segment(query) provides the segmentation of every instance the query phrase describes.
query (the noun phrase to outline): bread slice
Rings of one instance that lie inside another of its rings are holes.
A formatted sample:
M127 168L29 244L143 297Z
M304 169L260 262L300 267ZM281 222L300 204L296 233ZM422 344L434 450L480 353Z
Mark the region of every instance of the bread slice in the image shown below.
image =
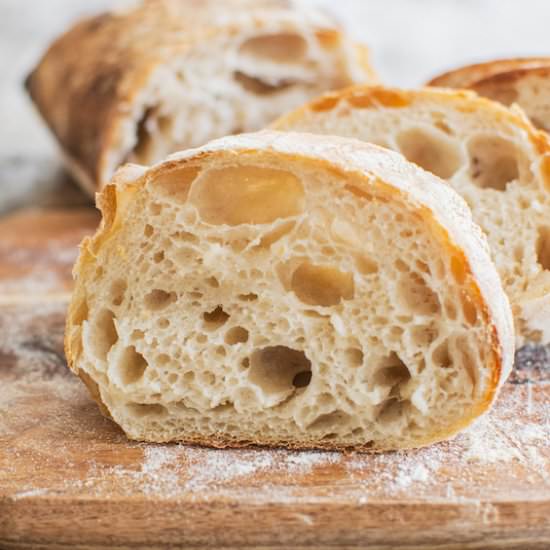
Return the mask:
M430 81L429 85L454 88L467 88L475 91L479 94L509 106L515 103L523 109L536 127L550 132L550 57L536 58L506 59L463 67L439 76Z
M126 166L98 197L104 220L95 238L85 241L75 271L77 281L67 321L66 353L71 369L81 376L103 408L133 440L180 441L221 446L265 445L313 448L394 449L420 446L451 436L488 408L500 383L508 375L513 359L512 317L484 237L457 193L394 153L358 141L288 133L266 132L222 139L197 150L180 153L151 169Z
M374 78L365 47L354 44L324 12L295 1L277 0L146 0L128 11L108 13L82 21L54 42L27 81L27 89L63 149L69 169L91 194L108 182L117 167L127 161L148 164L162 159L170 152L202 144L213 138L235 133L258 130L288 110L325 91L358 82L372 82Z
M518 346L528 340L543 343L550 343L550 145L546 135L538 131L519 113L472 93L439 89L405 90L377 87L357 87L326 95L274 124L277 129L303 131L357 138L382 145L402 153L410 160L448 181L463 197L472 209L474 219L487 234L493 257L511 302L515 316Z

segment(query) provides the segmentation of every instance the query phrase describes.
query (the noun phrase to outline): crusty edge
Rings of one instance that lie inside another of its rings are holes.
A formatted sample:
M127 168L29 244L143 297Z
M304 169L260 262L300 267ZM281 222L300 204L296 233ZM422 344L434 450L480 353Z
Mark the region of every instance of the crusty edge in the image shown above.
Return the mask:
M438 88L403 89L379 86L359 85L324 94L296 110L281 117L272 124L271 128L282 131L292 129L294 125L310 112L321 112L330 110L343 101L351 100L358 108L396 108L407 107L418 101L430 100L452 108L458 108L465 112L484 112L525 132L526 137L540 157L540 167L541 187L550 193L550 135L536 128L521 109L515 105L511 108L506 107L500 103L480 96L473 91ZM540 331L541 314L524 307L523 313L533 312L531 316L523 319L527 331ZM521 335L517 334L517 343L523 343Z
M184 56L196 45L209 42L221 33L231 36L239 30L238 23L230 22L215 28L201 20L196 28L186 20L181 21L181 38L177 43L165 44L163 27L172 28L175 21L155 18L148 20L149 10L137 8L129 11L127 16L113 13L105 13L80 21L54 41L25 81L25 88L45 123L61 146L69 169L86 192L92 194L103 187L111 176L111 153L119 149L117 144L123 124L132 118L130 106L136 104L136 99L147 86L155 70L173 57ZM357 69L362 68L364 73L360 79L347 73L346 83L370 79L376 80L373 70L368 61L368 49L348 41L357 58ZM146 55L132 47L132 32L143 23L148 23L147 37L152 44L151 48L155 55ZM61 77L65 78L68 72L79 77L66 80L73 84L65 89L64 103L60 103L57 94L52 93ZM76 66L71 54L89 42L92 44L82 54L88 64ZM113 41L97 40L106 26ZM344 32L336 27L330 30L337 37L349 40ZM110 46L117 55L106 55ZM119 31L113 34L113 27Z
M485 265L471 265L462 248L455 243L453 238L464 232L464 227L453 227L453 236L433 208L438 194L446 193L468 219L466 204L449 188L438 184L437 178L407 163L410 171L415 172L425 181L431 180L437 187L433 205L419 204L414 187L406 188L396 183L394 173L391 182L377 179L376 184L386 192L419 206L419 213L439 235L444 246L463 260L463 265L479 308L483 313L485 322L491 325L490 335L492 355L490 366L491 375L485 395L468 413L445 431L438 430L415 442L392 443L388 446L373 447L369 445L348 447L315 441L307 442L290 440L286 441L264 439L248 441L225 436L205 437L200 434L192 434L178 441L186 443L222 447L272 446L295 448L370 451L379 451L423 446L452 437L489 408L499 387L509 374L513 360L513 325L509 304L500 286L500 281L487 253ZM117 182L109 185L97 197L97 203L103 215L102 223L94 236L83 241L80 254L73 272L84 279L100 246L119 230L119 223L123 223L119 206L131 199L131 195L157 174L173 166L203 161L212 156L259 155L264 154L281 155L293 160L313 164L317 169L322 167L339 175L357 177L367 190L372 183L372 170L344 154L309 155L303 151L313 140L326 144L316 136L303 134L288 134L267 132L226 138L212 142L201 148L174 155L146 172L143 168L123 169ZM78 350L73 350L73 318L83 294L81 286L77 283L69 309L66 327L65 350L70 369L84 379L76 364ZM392 173L390 161L400 160L399 156L375 146L357 141L331 138L335 144L344 144L375 153L382 159L387 156L388 173ZM466 238L470 246L487 251L478 233L470 233ZM107 408L98 388L84 381L103 412ZM478 282L476 273L481 270L485 274ZM153 436L146 441L164 442ZM126 433L130 438L139 439L132 434ZM294 144L299 151L291 152ZM481 289L480 280L485 288Z
M500 73L518 70L526 70L548 66L550 65L550 57L527 57L525 58L516 58L495 60L463 66L442 73L430 79L427 85L431 86L455 88L469 88L473 85L481 80L488 78Z
M550 153L550 140L546 134L536 129L521 110L508 108L499 103L480 96L475 92L470 90L429 87L414 89L404 89L388 87L377 85L355 85L339 90L326 93L274 121L270 127L275 130L285 131L309 112L320 112L332 110L339 102L351 100L358 109L365 108L395 108L408 107L418 101L430 100L439 102L450 107L456 107L457 102L461 103L460 108L465 112L483 111L490 112L496 117L520 128L526 132L530 141L535 145L539 154Z

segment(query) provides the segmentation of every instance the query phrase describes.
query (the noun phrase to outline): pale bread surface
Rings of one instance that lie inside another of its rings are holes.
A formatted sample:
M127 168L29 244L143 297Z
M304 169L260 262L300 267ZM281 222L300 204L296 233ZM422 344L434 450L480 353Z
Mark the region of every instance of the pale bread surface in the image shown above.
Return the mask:
M66 353L71 369L83 379L102 408L131 438L150 441L182 441L221 446L263 445L314 448L378 450L417 447L452 436L489 407L501 382L508 376L513 360L513 328L509 305L482 234L462 199L441 181L390 151L353 140L292 133L265 132L220 139L202 148L178 154L148 170L138 166L126 166L98 197L104 220L96 236L84 242L75 270L76 286L67 320Z
M376 143L400 152L414 162L448 181L470 206L475 220L487 234L493 257L511 302L516 321L517 344L528 342L550 343L550 147L547 135L536 130L519 110L512 110L469 92L431 88L411 90L361 86L326 95L283 118L273 126L280 130L292 130L339 135Z

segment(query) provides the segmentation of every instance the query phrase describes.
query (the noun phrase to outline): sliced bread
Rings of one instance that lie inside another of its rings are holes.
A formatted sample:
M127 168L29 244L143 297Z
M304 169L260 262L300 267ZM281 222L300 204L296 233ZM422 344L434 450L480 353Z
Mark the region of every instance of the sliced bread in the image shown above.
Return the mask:
M365 48L352 42L328 15L301 2L285 0L145 0L129 10L103 14L80 22L54 42L26 82L29 93L62 147L69 168L81 184L92 194L110 180L116 168L126 162L149 164L163 159L168 153L202 144L213 138L239 132L259 130L283 113L327 90L374 79Z
M474 219L487 234L494 259L511 302L516 321L517 343L522 344L527 340L543 343L550 343L550 147L547 135L538 131L519 113L470 92L439 89L403 90L379 87L356 87L326 95L278 121L273 127L282 130L291 130L340 135L376 143L400 152L410 160L448 181L463 197L472 209Z
M550 132L550 57L545 58L528 58L499 60L460 68L441 75L431 80L428 85L455 88L467 88L475 91L480 95L500 102L508 106L515 103L523 109L536 127Z
M104 220L96 235L84 242L75 270L76 286L69 312L66 333L66 353L71 369L82 378L99 404L133 440L180 441L221 446L269 445L302 448L393 449L415 447L450 437L489 407L499 385L509 373L514 355L511 311L481 231L473 222L466 204L452 189L391 151L357 141L289 133L264 132L222 139L196 150L177 154L150 169L137 166L124 167L98 197Z

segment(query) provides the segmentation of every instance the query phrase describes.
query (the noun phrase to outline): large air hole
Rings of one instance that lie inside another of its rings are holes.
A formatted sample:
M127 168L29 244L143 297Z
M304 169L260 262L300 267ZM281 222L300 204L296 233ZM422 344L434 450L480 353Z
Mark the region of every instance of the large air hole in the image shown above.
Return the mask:
M411 312L424 315L429 315L437 313L440 309L440 303L437 295L432 288L430 288L422 276L415 272L412 272L402 278L398 288L398 295L402 304Z
M226 323L230 316L230 315L225 312L220 305L213 310L209 312L205 312L203 315L204 323L205 328L210 331L217 330Z
M447 137L443 132L418 128L415 128L404 131L397 136L397 142L401 152L406 158L421 167L444 179L449 179L455 174L462 164L462 159L460 150L457 144Z
M175 292L169 292L159 289L155 289L146 295L144 300L146 308L152 311L159 311L166 308L177 300L177 296Z
M279 33L275 34L268 34L251 38L245 41L239 49L241 55L255 57L279 63L298 63L305 56L307 49L307 44L304 38L297 34L293 33Z
M544 226L538 228L538 237L536 245L537 260L541 267L545 270L550 270L550 226Z
M501 137L480 135L471 139L468 144L468 149L470 157L470 177L479 188L488 188L503 192L509 183L519 178L519 158L520 152L513 142Z
M290 285L292 290L301 302L310 305L325 306L325 307L337 305L343 300L349 300L353 298L354 294L354 282L352 274L343 272L332 266L320 265L315 265L308 262L303 262L292 274Z
M197 207L203 221L214 225L267 224L281 218L296 216L304 211L304 190L301 182L295 175L287 171L253 166L229 167L222 170L210 170L197 180L191 191L190 199Z
M395 387L407 382L411 377L410 371L405 364L395 352L391 352L388 356L382 359L377 366L378 370L374 373L373 380L374 386Z
M118 359L116 367L120 381L124 386L138 382L143 376L148 365L144 357L138 352L134 346L128 346L122 353Z
M294 389L308 386L311 380L311 363L304 352L292 349L285 346L274 346L256 350L251 356L249 372L249 381L260 388L266 396L292 392Z
M182 168L178 168L162 173L155 177L152 184L154 189L158 191L163 196L177 203L183 204L187 201L189 190L194 180L198 177L200 170L196 167L186 167Z
M92 340L91 340L95 355L101 360L105 360L109 351L118 340L118 335L114 321L114 316L113 312L107 309L103 309L95 318L93 325Z
M241 71L235 71L233 75L236 82L245 90L255 95L270 95L287 89L296 84L296 81L292 80L279 80L275 82L269 82L263 79L249 75Z

